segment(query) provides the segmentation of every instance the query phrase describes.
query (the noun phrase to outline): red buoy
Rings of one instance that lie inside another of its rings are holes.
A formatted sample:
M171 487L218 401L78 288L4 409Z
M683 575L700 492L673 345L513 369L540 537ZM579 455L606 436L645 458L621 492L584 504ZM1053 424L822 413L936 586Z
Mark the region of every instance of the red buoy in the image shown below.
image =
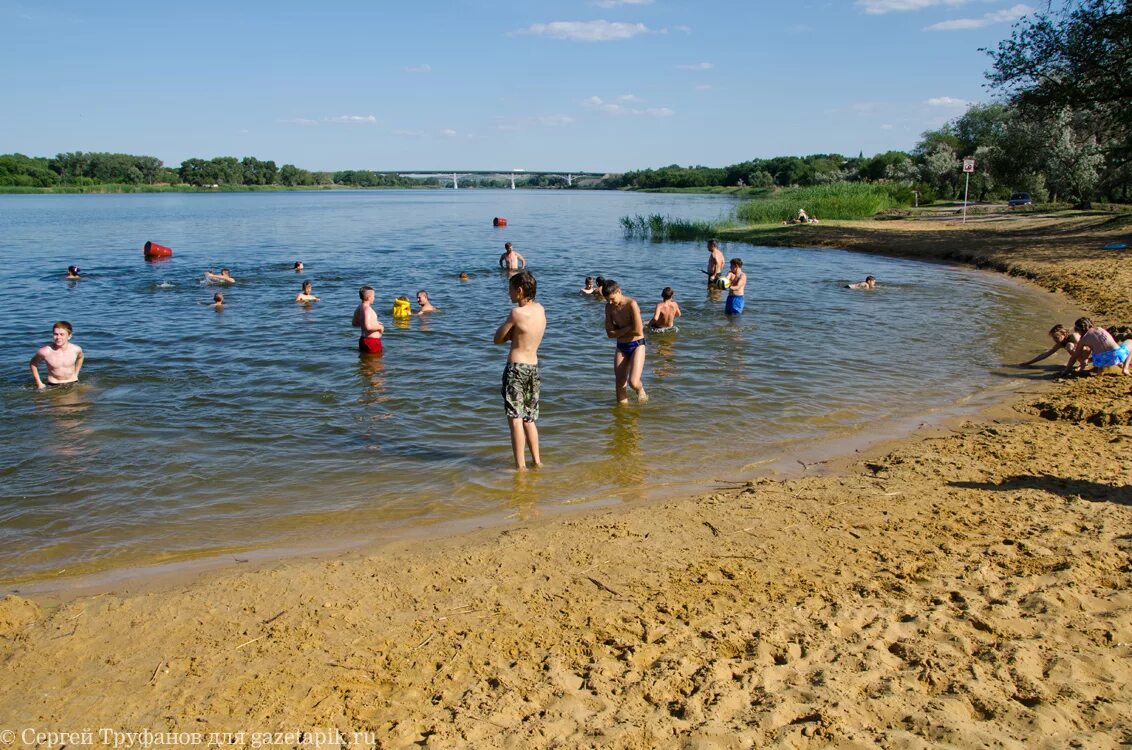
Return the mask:
M151 241L147 241L144 246L143 253L146 260L162 259L171 257L173 253L172 249L168 247Z
M496 217L493 220L493 226L498 227L503 227L507 226L508 222L506 218Z

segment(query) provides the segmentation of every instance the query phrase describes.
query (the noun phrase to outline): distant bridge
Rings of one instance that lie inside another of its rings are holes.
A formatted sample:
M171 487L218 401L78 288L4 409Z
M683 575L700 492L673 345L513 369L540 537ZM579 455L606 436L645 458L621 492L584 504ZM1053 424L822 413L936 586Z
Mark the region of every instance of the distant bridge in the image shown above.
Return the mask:
M469 170L461 171L439 170L400 170L392 172L384 172L388 174L396 174L403 177L426 178L435 178L444 182L451 181L453 189L459 189L459 179L463 177L476 176L488 176L511 180L511 190L516 188L515 177L559 177L565 179L568 186L572 186L575 178L582 177L594 177L601 178L610 173L562 170L556 171L531 171L520 169L510 170Z

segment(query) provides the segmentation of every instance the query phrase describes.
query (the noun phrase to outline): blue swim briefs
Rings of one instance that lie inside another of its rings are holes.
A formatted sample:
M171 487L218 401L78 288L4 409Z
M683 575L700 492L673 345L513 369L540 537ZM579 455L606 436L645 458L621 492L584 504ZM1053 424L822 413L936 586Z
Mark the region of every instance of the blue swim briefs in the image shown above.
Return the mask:
M737 295L729 294L726 300L725 307L725 314L730 315L737 315L742 313L744 308L745 300L744 295Z
M1092 363L1095 368L1099 368L1122 365L1129 356L1129 351L1126 343L1122 343L1121 345L1114 349L1104 352L1096 353L1092 354Z

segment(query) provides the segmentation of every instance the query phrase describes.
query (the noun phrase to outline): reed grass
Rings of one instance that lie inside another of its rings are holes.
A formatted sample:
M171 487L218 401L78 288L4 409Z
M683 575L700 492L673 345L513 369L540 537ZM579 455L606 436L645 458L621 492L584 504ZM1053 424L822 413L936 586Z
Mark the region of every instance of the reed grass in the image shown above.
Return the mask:
M626 237L646 239L656 242L668 240L695 240L706 239L716 236L720 230L734 225L734 221L726 220L712 221L683 219L657 214L646 215L622 216L620 221Z
M849 220L869 218L885 210L901 205L901 201L888 186L868 183L834 183L826 185L781 189L762 198L744 202L736 210L737 218L742 222L754 224L780 223L797 216L799 208L804 208L810 216L820 219L832 219Z

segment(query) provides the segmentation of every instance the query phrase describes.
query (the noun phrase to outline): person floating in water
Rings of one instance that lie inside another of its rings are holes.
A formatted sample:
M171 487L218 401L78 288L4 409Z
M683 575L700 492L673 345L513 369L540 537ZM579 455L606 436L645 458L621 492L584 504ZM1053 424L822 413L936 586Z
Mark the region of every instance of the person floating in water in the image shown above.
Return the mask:
M1054 344L1050 349L1025 362L1020 363L1018 367L1028 367L1049 357L1061 350L1065 350L1072 359L1078 341L1080 337L1077 333L1069 331L1060 323L1052 327L1048 333Z
M296 261L293 266L295 272L304 272L304 265L302 261Z
M605 280L604 277L596 276L593 296L598 299L603 298L603 288Z
M460 272L458 279L459 281L464 282L469 281L469 275L465 272Z
M718 243L715 239L710 239L707 244L709 254L706 273L708 277L708 286L714 288L719 286L719 279L723 271L725 260L725 256L719 248Z
M648 324L654 332L662 332L672 329L675 324L675 318L681 316L681 312L679 306L674 299L674 290L670 287L665 287L662 291L662 301L657 304L653 317Z
M234 284L236 281L232 276L228 268L222 268L220 274L215 274L210 270L206 271L204 275L206 280L209 282L228 284Z
M638 403L646 403L648 397L641 381L645 360L645 345L642 319L638 303L633 299L623 294L618 283L611 279L605 279L602 286L603 295L607 301L605 312L605 327L608 337L617 339L614 360L616 396L618 403L628 403L626 385L636 391Z
M846 288L853 289L866 289L871 290L876 288L876 278L870 275L861 282L852 283L846 285Z
M295 299L295 303L304 303L308 304L316 301L320 301L320 298L314 295L312 289L312 282L308 280L301 283L301 291L297 295Z
M584 286L580 290L581 294L589 296L594 294L595 290L594 285L594 281L593 277L587 276L584 281Z
M218 292L214 294L213 303L209 306L219 310L224 307L224 297L222 293Z
M384 328L372 307L375 297L375 290L369 286L362 286L359 291L361 302L353 313L352 326L362 330L358 345L360 354L371 354L378 355L383 353L382 335Z
M430 303L427 290L422 289L417 292L416 299L418 306L417 314L419 315L438 311L438 309Z
M505 252L500 256L499 263L499 267L511 270L516 270L526 268L526 261L524 257L513 249L511 242L505 242Z
M745 305L745 285L748 277L742 269L743 261L739 258L733 258L730 263L730 270L727 276L729 293L725 303L725 315L738 315L742 313Z
M69 265L67 271L65 278L69 280L80 279L81 277L80 272L80 268L75 265Z
M31 359L29 364L33 380L37 389L43 389L50 385L61 385L78 381L80 371L84 362L84 355L81 347L71 342L73 327L67 320L55 321L52 331L54 342L39 349ZM45 363L47 368L47 383L42 382L38 368L40 363Z
M542 467L539 449L539 437L536 423L539 416L540 396L540 382L537 352L546 328L545 309L535 299L537 288L536 280L530 272L521 271L509 279L509 297L516 305L494 335L494 344L511 343L508 359L503 372L501 392L508 421L516 469L523 472L526 468L525 449L529 445L534 467Z
M1067 374L1075 368L1083 369L1086 357L1091 356L1092 367L1098 369L1121 366L1123 375L1129 375L1132 362L1132 340L1126 340L1118 344L1109 332L1103 328L1094 325L1090 319L1082 317L1075 321L1074 331L1081 336L1075 347L1073 355L1062 374Z

